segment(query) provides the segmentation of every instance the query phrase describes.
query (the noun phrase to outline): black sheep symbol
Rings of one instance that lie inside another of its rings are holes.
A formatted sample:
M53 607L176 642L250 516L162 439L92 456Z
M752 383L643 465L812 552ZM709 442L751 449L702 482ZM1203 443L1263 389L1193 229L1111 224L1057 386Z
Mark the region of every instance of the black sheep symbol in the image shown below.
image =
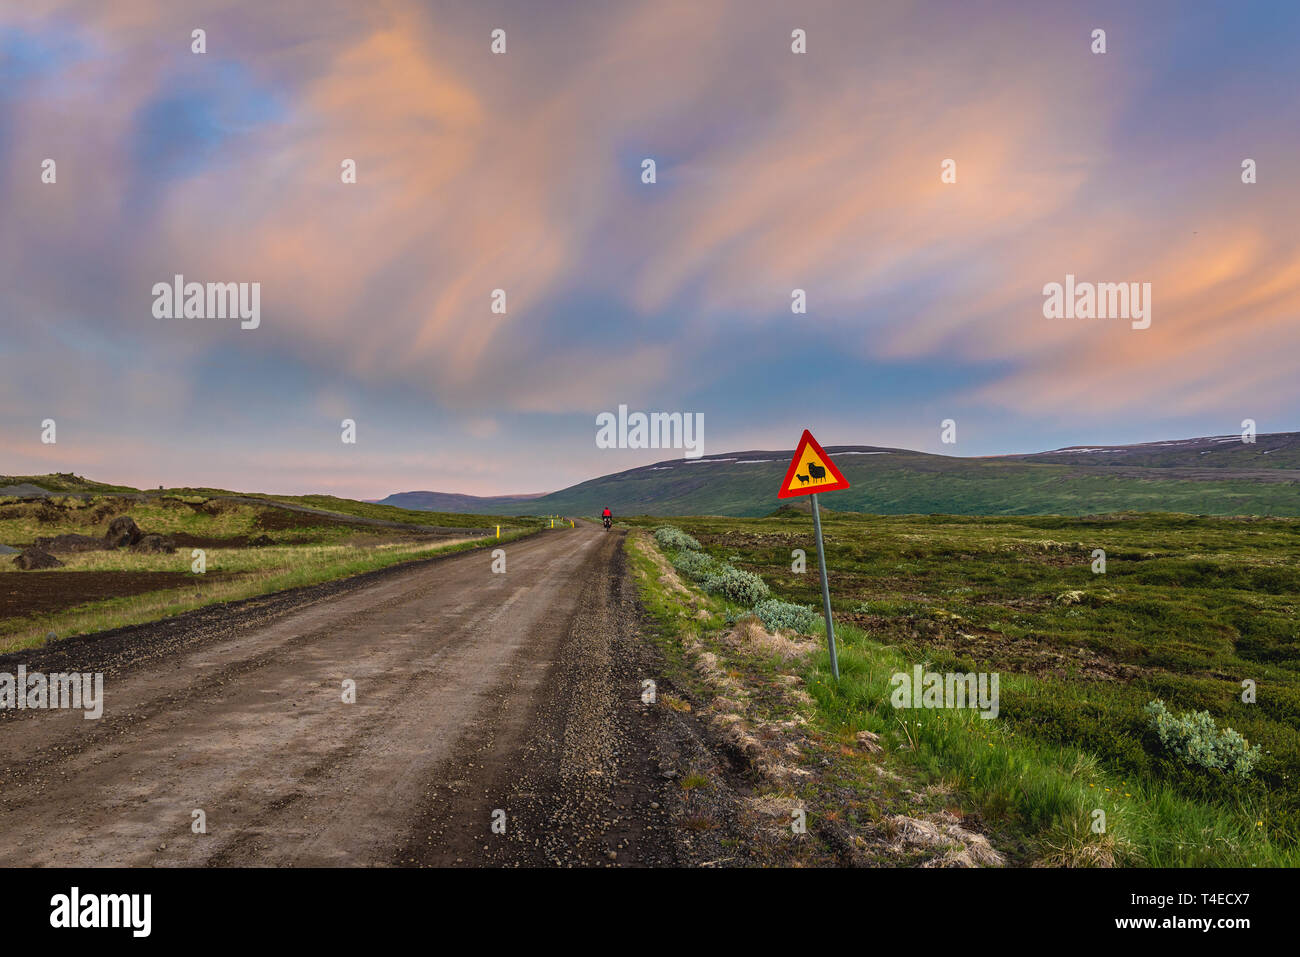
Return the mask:
M809 461L807 468L809 475L814 479L820 481L825 479L826 475L826 469L816 464L815 462Z
M797 474L796 476L803 485L808 484L809 480L809 475Z

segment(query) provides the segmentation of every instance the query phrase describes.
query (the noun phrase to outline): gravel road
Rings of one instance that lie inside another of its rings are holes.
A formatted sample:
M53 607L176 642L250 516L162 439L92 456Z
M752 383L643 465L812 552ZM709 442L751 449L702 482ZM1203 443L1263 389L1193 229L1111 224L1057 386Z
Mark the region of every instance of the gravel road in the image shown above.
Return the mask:
M679 799L675 767L704 748L690 727L641 701L641 681L656 678L657 654L642 629L618 534L585 524L506 544L506 573L493 574L490 548L232 605L0 658L0 672L104 671L104 715L92 721L73 711L0 711L0 866L656 865L699 862L729 836L725 825L701 839L676 835L670 819ZM195 810L205 816L206 833L194 833ZM347 680L355 682L355 703L343 701Z

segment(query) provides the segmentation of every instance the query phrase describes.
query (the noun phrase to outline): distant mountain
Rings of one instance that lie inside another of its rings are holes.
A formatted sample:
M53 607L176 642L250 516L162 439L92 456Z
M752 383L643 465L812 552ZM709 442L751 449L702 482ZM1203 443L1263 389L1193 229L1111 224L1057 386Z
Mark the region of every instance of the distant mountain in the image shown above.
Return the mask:
M413 491L394 494L376 502L376 504L390 505L413 510L487 514L534 514L520 508L526 504L547 494L541 493L507 496L493 496L485 497L454 493L442 493L430 491Z
M1081 446L1040 453L967 458L872 446L830 446L826 450L851 482L852 489L823 496L822 505L833 510L896 514L952 514L985 515L1051 514L1074 515L1132 511L1158 511L1224 515L1300 515L1300 433L1260 434L1254 444L1243 443L1239 436L1218 436L1126 446ZM390 496L382 502L406 507L496 514L548 514L593 515L608 504L617 515L664 515L709 514L751 516L767 515L778 507L777 490L794 451L790 450L736 452L691 459L675 459L604 476L546 495L481 498L415 492ZM408 496L436 496L423 505Z
M1260 469L1300 470L1300 433L1276 433L1257 436L1254 443L1244 443L1239 435L1205 437L1121 446L1081 446L1019 456L1003 456L1009 460L1035 461L1074 465L1131 466L1150 468L1164 468L1229 469L1251 471Z

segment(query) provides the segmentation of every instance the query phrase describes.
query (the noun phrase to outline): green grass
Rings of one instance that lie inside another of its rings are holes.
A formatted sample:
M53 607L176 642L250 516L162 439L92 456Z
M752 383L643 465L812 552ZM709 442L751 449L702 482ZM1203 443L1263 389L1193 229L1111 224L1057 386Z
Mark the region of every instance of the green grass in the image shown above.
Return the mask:
M1095 863L1165 867L1248 866L1295 866L1300 860L1293 842L1275 843L1270 829L1260 823L1277 818L1269 793L1261 788L1222 786L1218 794L1189 795L1173 784L1108 766L1091 750L1071 744L1044 740L1022 721L987 720L971 709L893 709L890 677L916 663L855 627L838 626L840 682L831 679L828 654L823 652L804 671L806 686L817 703L823 727L851 733L866 729L892 740L897 755L920 771L926 779L962 796L987 824L998 845L1024 840L1031 858L1045 863L1077 865ZM1001 675L1000 695L1003 709L1014 709L1013 701L1045 692L1032 677ZM1096 810L1105 812L1106 832L1096 835L1089 829Z
M137 500L114 495L58 495L37 503L0 499L0 542L16 546L31 544L36 538L72 533L101 537L114 517L129 514L144 532L168 535L182 534L205 539L229 539L267 537L277 542L341 541L358 534L387 534L381 527L332 521L326 516L299 513L274 507L274 502L281 500L326 510L342 519L350 517L377 518L419 528L490 529L500 524L502 532L545 527L544 519L530 517L514 518L422 512L319 496L309 496L298 499L268 499L265 506L214 498L192 490L176 490Z
M199 538L230 539L268 534L273 539L277 534L259 528L258 521L264 510L255 506L230 503L191 504L178 498L160 498L142 502L124 500L115 496L95 496L85 499L68 496L58 496L39 503L0 503L0 542L17 546L31 544L36 538L72 534L102 537L114 517L130 515L144 532L168 535L185 534ZM300 535L321 534L317 530L303 528Z
M12 485L30 484L38 486L52 492L77 493L116 492L133 492L137 490L127 486L114 485L98 482L70 473L50 473L36 476L0 476L0 487Z
M531 516L500 516L411 510L395 506L364 502L325 495L286 496L272 495L255 495L268 501L300 505L339 514L395 522L412 525L457 528L488 528L496 525L535 528L543 527L543 519Z
M1293 433L1260 437L1256 444L1233 442L1213 445L1212 449L1156 447L1122 453L1071 453L1025 460L1005 457L974 458L898 450L869 455L830 451L852 486L824 503L842 511L892 515L1102 515L1116 511L1175 512L1199 515L1300 516L1300 442ZM488 524L490 515L596 515L609 504L619 519L631 515L675 516L704 514L759 517L771 514L781 502L775 497L789 461L789 453L771 452L752 462L666 460L658 466L604 475L535 499L478 503L476 518L443 512L423 512L320 495L256 497L408 523L457 526ZM69 475L0 478L0 485L27 481L57 491L135 491ZM188 494L235 495L221 489L174 489Z
M130 498L104 491L107 487L71 476L18 478L46 487L59 486L60 494L36 502L0 498L0 542L23 547L41 538L73 533L101 539L114 518L129 514L143 532L182 539L174 553L145 553L128 550L58 553L64 567L41 575L67 576L72 588L81 573L172 572L190 574L192 542L198 541L206 554L207 571L184 585L141 594L121 595L56 611L0 620L0 649L8 651L40 644L51 631L60 638L155 620L196 608L341 578L440 553L507 542L544 527L542 519L519 519L420 512L323 496L286 497L252 496L250 502L214 497L214 490L174 489ZM32 573L19 571L7 557L0 561L0 579L10 588ZM279 507L278 500L326 510L332 515L308 514ZM392 528L349 522L351 517L378 518L408 527ZM470 537L471 531L500 525L501 537ZM425 529L453 529L432 541Z
M1300 821L1300 627L1296 625L1300 586L1300 521L1239 520L1170 515L1119 515L1106 518L965 518L949 516L880 517L832 513L824 516L831 592L843 650L841 685L831 687L825 654L804 675L826 730L887 732L911 748L898 753L923 773L960 790L994 833L1025 841L1026 855L1060 863L1099 860L1174 866L1297 864ZM780 598L819 607L820 593L809 517L762 519L689 518L674 521L715 557L761 574ZM1164 752L1141 711L1155 697L1177 711L1206 710L1266 752L1249 781L1182 764ZM917 724L905 728L889 701L888 676L918 661L935 671L1000 672L1001 717L991 723L964 711L927 710L904 713ZM1102 844L1088 831L1089 813L1098 807L1107 812L1109 842ZM1092 549L1107 550L1107 574L1092 574ZM1250 678L1259 687L1257 704L1243 703L1241 681ZM793 573L791 551L805 549L810 573Z
M143 495L145 503L169 501L199 505L214 499L235 497L308 507L337 515L380 520L410 525L455 528L487 528L499 524L511 527L541 528L545 522L540 516L469 514L414 510L321 494L291 496L260 493L243 493L222 489L199 487L185 487L139 490L130 487L101 483L68 473L32 476L0 477L0 486L31 484L62 495L56 500L64 504L76 501L72 496L87 495L104 496L97 502L120 494ZM133 514L141 504L132 499L123 512ZM224 503L230 507L239 503Z
M52 613L0 620L0 653L40 646L52 631L59 639L158 620L203 607L345 578L407 562L473 549L493 547L534 533L530 530L519 530L497 537L430 542L403 542L367 547L347 545L293 545L276 547L206 550L206 573L193 575L186 586L87 603ZM144 554L116 551L83 553L64 556L67 568L46 574L74 574L78 571L189 571L189 551L172 554ZM31 573L14 571L2 573L17 576Z

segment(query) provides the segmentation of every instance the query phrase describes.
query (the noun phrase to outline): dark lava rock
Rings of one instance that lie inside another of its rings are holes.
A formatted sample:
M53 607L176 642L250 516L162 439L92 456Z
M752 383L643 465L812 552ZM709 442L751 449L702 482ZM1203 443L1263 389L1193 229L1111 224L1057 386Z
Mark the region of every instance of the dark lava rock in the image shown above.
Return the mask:
M130 548L135 552L164 553L175 553L175 546L171 539L155 534L146 534Z
M136 544L142 537L142 533L134 521L130 516L119 516L111 522L105 536L105 541L110 548L118 548Z
M34 547L26 549L14 558L14 565L23 570L48 569L62 567L63 563L50 553Z
M249 541L249 546L256 547L260 547L272 545L274 544L274 540L266 535L261 535Z
M35 547L52 552L79 552L104 550L106 545L103 539L77 534L65 534L57 536L37 538L34 543Z

